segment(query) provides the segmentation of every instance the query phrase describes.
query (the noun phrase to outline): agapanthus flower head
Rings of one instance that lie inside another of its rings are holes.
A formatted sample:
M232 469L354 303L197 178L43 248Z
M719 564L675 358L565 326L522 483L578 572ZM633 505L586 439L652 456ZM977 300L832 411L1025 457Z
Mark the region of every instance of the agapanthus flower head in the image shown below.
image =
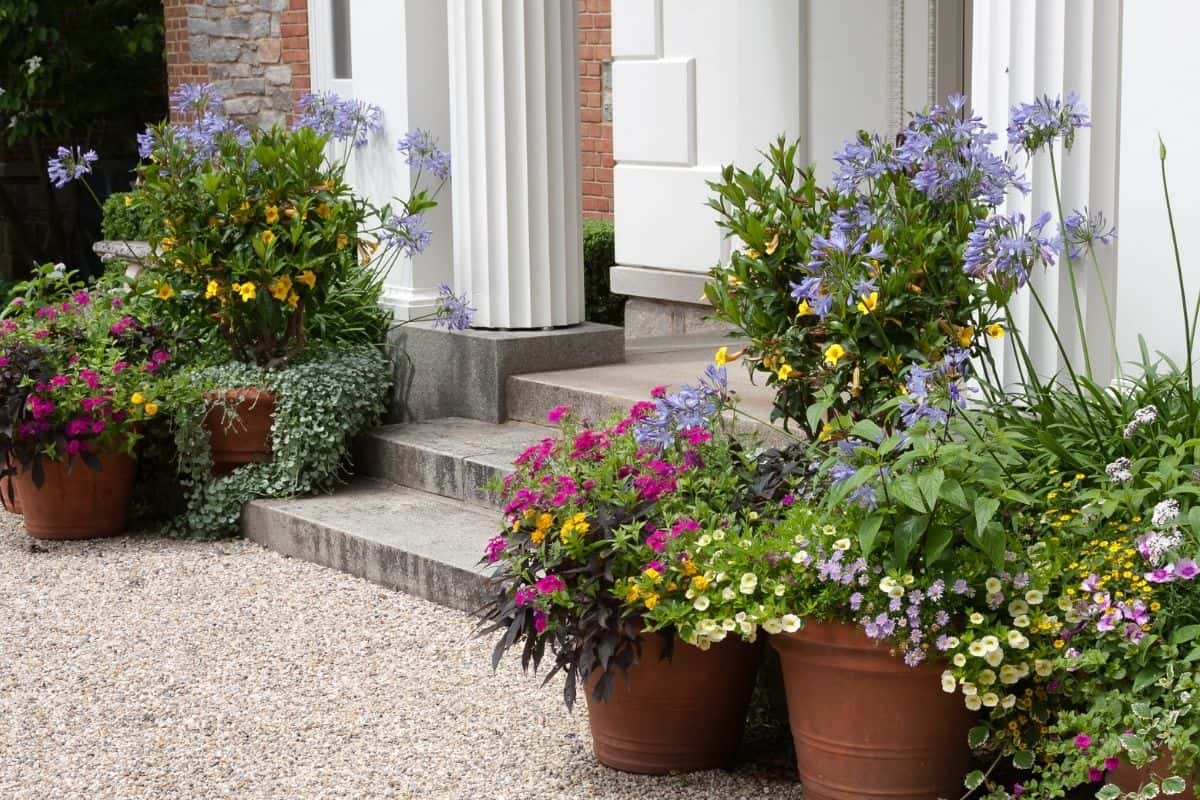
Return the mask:
M466 330L472 323L475 310L469 303L465 292L461 295L456 295L450 286L443 284L438 287L439 294L437 311L433 324L435 328L445 328L449 330Z
M301 97L298 103L299 114L294 122L293 129L308 128L335 141L350 141L353 147L358 148L368 144L371 134L383 130L382 110L379 106L353 98L343 98L332 92L310 93Z
M437 147L436 140L427 130L411 130L398 141L397 150L405 155L405 163L414 168L428 172L444 181L450 176L451 166L450 155Z
M393 214L387 219L379 239L385 248L397 248L403 256L412 257L420 254L428 247L432 240L432 231L425 227L423 215L419 213L407 213L403 215Z
M188 115L201 115L219 109L223 102L223 98L211 83L187 83L180 85L176 92L170 96L171 109L179 114Z
M844 196L850 196L857 193L859 185L865 181L876 179L897 168L898 164L892 156L890 145L886 144L878 134L868 136L862 133L857 139L845 142L842 149L833 155L833 159L839 165L833 179L837 191Z
M1064 100L1061 96L1052 97L1045 95L1031 103L1021 103L1011 109L1008 139L1010 146L1021 149L1031 155L1057 139L1061 139L1065 149L1069 150L1073 145L1077 129L1091 126L1087 110L1075 92L1069 92Z
M978 221L970 234L964 254L964 270L967 274L1011 290L1023 287L1027 282L1032 268L1039 263L1049 266L1054 265L1059 246L1055 238L1044 234L1044 228L1050 220L1050 212L1043 212L1028 227L1023 213L1016 212L1012 214L996 214Z
M1115 228L1108 224L1102 212L1098 211L1089 215L1087 207L1080 211L1073 211L1063 222L1063 243L1067 250L1069 258L1077 259L1088 249L1101 245L1109 245L1117 236Z
M139 158L146 159L150 158L157 144L154 131L152 127L148 126L145 131L136 135L136 139L138 147Z
M68 183L92 172L91 165L100 159L95 150L84 151L79 147L68 148L59 145L55 157L48 159L48 176L56 189L60 189Z

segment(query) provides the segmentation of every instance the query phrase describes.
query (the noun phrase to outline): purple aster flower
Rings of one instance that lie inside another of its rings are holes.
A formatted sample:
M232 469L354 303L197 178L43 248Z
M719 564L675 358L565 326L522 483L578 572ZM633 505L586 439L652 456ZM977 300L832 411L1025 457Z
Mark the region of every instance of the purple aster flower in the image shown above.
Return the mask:
M935 643L936 648L943 653L950 648L950 636L943 634L938 637Z
M1012 108L1008 133L1009 146L1020 148L1031 156L1055 140L1061 138L1065 149L1069 150L1073 145L1077 129L1092 126L1087 110L1076 93L1070 91L1064 101L1060 96L1052 99L1047 94L1031 103L1022 103Z
M849 599L849 605L851 610L857 612L861 607L865 596L860 592L854 592Z
M966 580L962 578L955 580L952 586L952 592L957 595L967 595L970 590L969 586Z
M371 134L383 130L382 111L378 106L353 98L343 98L331 92L305 94L298 102L299 113L293 127L297 129L305 127L336 141L350 141L353 147L358 148L368 144Z
M931 584L927 590L927 596L929 600L936 602L940 601L944 595L945 589L945 582L941 579L937 579L931 583Z
M414 130L408 132L398 141L397 150L405 155L405 160L408 165L417 169L429 172L444 181L451 175L451 156L437 147L435 140L428 131Z
M436 316L432 324L436 328L445 328L449 330L464 330L471 326L475 310L469 303L465 293L458 297L448 285L443 284L438 287L439 295Z
M946 627L950 621L950 616L948 612L944 610L938 610L935 615L935 624L941 627Z
M156 145L155 135L153 129L148 125L145 131L136 135L139 157L143 159L147 159L151 156Z
M98 155L93 149L83 152L81 147L68 148L63 146L58 146L56 157L48 159L48 176L56 189L60 189L68 183L92 172L91 165L100 159Z

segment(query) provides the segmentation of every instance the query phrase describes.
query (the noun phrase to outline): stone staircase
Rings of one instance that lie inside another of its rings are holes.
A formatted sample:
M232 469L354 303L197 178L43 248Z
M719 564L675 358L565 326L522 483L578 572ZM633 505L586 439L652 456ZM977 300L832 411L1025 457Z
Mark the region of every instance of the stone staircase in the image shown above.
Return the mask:
M486 487L512 470L512 460L526 447L551 432L544 424L548 410L560 404L571 405L578 414L598 419L627 410L632 403L647 398L653 385L693 382L711 361L713 349L725 340L690 337L629 343L625 363L506 376L504 392L508 421L497 424L457 416L382 426L366 434L354 447L355 479L331 495L250 502L242 513L242 530L246 537L283 554L328 566L466 612L479 608L491 595L480 561L486 541L501 531L497 497ZM765 417L769 412L770 394L751 385L737 366L730 368L730 382L751 412Z

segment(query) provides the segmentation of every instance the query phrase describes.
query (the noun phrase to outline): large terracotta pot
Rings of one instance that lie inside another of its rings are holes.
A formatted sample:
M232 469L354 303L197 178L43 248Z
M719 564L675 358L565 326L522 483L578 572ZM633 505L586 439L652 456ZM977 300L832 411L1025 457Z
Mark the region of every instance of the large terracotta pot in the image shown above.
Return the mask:
M205 399L209 401L210 407L204 422L210 437L214 473L227 474L240 465L269 461L271 457L271 431L276 402L273 394L264 390L249 388L205 392ZM227 413L231 416L227 424Z
M13 479L22 503L26 531L34 538L56 540L88 539L120 534L125 528L135 472L135 461L125 454L99 456L101 470L89 469L79 458L69 462L42 460L44 479L40 488L34 484L32 468L22 468Z
M1168 777L1174 774L1171 770L1171 759L1165 756L1138 770L1123 759L1117 768L1108 773L1107 782L1116 785L1125 792L1133 792L1138 790L1154 776L1159 778ZM1180 800L1196 800L1195 780L1191 780L1187 789L1183 794L1174 796Z
M17 494L15 484L10 476L6 476L0 479L0 503L6 511L15 514L22 514L22 508L19 495Z
M731 637L705 651L676 640L671 661L662 660L664 637L654 633L643 638L641 660L629 670L627 682L622 674L615 675L611 697L605 702L596 701L591 693L602 673L594 672L587 681L586 694L595 755L602 764L622 771L645 774L660 774L730 768L737 757L761 653L760 647Z
M940 678L943 668L932 663L910 668L890 652L888 646L875 644L856 626L811 622L801 632L771 636L772 645L780 654L799 775L806 800L854 800L888 798L899 800L931 800L962 795L963 779L972 767L967 735L975 716L965 709L960 696L943 693Z

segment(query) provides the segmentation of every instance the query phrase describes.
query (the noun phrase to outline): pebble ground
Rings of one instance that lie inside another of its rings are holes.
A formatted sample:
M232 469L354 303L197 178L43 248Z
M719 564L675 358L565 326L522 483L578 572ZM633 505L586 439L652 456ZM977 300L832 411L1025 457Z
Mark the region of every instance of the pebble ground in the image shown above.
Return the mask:
M604 769L593 759L585 714L563 709L558 682L546 687L511 663L490 669L490 642L474 639L468 616L306 563L287 559L247 542L191 543L137 535L87 543L36 543L24 534L19 518L0 512L0 799L9 800L149 800L384 798L539 798L683 799L799 798L799 787L780 771L760 767L660 778L632 776Z

